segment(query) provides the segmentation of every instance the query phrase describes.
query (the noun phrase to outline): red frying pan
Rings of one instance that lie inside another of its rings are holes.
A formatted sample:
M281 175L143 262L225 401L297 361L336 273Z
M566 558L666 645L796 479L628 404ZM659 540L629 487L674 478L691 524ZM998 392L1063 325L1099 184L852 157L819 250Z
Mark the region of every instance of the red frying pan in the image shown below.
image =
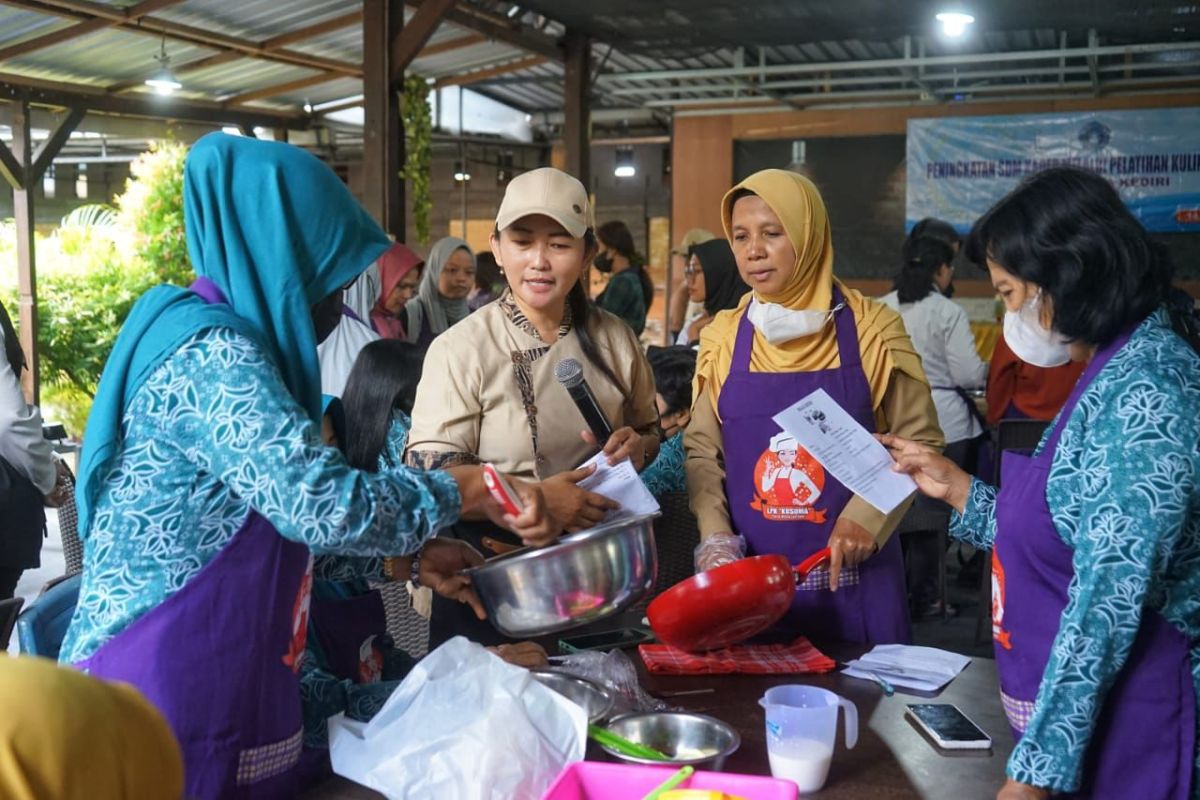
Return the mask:
M652 629L661 642L686 651L697 652L721 648L743 641L765 630L782 618L790 606L796 589L813 569L829 560L831 551L825 547L793 568L785 556L769 555L746 558L693 576L668 589L649 604L647 614Z

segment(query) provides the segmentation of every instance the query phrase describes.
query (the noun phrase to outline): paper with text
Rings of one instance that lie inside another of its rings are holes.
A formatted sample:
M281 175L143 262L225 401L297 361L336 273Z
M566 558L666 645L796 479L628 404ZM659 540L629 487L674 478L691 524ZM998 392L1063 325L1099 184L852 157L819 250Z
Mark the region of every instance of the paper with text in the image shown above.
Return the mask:
M892 471L894 460L885 448L823 389L818 389L772 418L776 424L797 440L823 467L851 491L885 514L889 513L917 490L916 484L909 476Z
M660 506L640 478L631 461L626 459L614 466L608 464L607 456L602 451L580 466L595 466L597 471L578 483L579 488L599 494L620 504L620 508L610 512L605 516L604 523L620 518L656 513L660 510Z

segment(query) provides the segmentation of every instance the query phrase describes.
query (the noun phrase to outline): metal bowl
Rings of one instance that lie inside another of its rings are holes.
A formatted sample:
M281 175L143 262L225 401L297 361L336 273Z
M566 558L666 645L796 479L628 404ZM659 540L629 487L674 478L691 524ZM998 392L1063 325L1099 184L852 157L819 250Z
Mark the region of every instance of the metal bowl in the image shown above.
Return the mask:
M670 712L650 712L623 715L610 720L605 727L610 731L630 741L650 747L668 756L667 762L631 756L601 745L607 753L625 761L643 764L669 764L703 766L709 770L720 771L727 757L740 747L740 736L731 726L710 716L692 713Z
M530 672L538 682L562 695L584 709L588 716L589 723L596 723L603 719L611 711L614 701L611 693L592 681L569 674L546 669L534 669Z
M652 522L658 514L626 518L570 535L545 548L525 548L493 558L480 566L467 571L494 627L509 637L535 637L572 628L617 614L634 603L651 590L658 567Z

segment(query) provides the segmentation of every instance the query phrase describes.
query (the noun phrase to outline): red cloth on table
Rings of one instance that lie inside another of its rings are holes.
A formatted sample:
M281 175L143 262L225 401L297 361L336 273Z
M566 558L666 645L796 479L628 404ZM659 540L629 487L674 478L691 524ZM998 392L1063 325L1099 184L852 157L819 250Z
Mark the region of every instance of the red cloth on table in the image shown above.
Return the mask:
M806 637L800 637L790 644L750 645L737 645L700 654L689 653L663 644L644 644L639 646L639 652L648 671L652 674L794 674L830 672L838 665L814 647Z

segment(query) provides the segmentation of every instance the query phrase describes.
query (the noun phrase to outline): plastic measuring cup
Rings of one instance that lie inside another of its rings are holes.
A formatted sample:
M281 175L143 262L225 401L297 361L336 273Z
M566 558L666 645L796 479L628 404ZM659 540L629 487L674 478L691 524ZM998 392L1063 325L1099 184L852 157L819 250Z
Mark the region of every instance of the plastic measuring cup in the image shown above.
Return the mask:
M824 785L832 758L836 736L838 708L845 708L845 743L847 748L853 748L857 741L858 726L857 709L853 703L825 689L800 685L784 685L770 688L759 702L765 710L767 746L771 772L774 777L793 781L802 793L817 791Z

